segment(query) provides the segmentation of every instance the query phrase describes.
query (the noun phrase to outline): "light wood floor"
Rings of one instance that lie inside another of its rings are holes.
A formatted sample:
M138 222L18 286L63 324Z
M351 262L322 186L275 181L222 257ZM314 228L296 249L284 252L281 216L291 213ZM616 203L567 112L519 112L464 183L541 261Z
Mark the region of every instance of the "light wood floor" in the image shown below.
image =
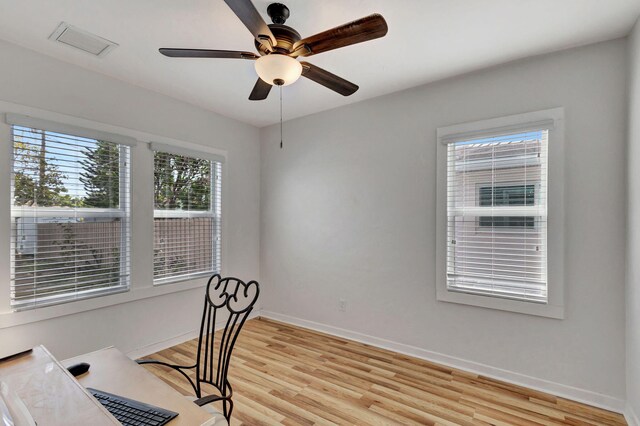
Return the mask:
M398 424L451 425L626 425L624 418L620 415L535 391L497 381L351 341L264 319L255 319L247 322L235 347L229 378L234 388L234 408L232 426L273 424L296 425L389 425ZM194 359L197 346L194 340L154 354L151 358L185 364ZM190 388L184 378L163 368L146 366L153 372L180 392L190 395Z

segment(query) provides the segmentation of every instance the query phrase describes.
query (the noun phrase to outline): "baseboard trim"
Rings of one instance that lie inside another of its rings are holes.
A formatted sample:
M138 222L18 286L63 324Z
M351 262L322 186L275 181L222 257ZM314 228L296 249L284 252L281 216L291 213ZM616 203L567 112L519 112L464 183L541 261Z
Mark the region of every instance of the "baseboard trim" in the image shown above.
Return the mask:
M133 360L141 358L171 347L175 346L198 337L200 329L198 328L162 341L148 345L126 352L126 356ZM262 315L260 310L254 310L249 315L248 319L256 318ZM222 321L217 323L216 322L215 331L223 328L226 322Z
M483 364L455 357L392 341L316 322L298 318L274 312L262 310L261 315L263 317L344 338L411 356L465 371L537 390L582 403L619 413L626 415L630 407L626 406L624 400L610 396L541 379ZM629 425L634 424L628 418ZM637 422L634 426L640 426Z
M629 403L627 403L624 411L624 415L627 422L629 426L640 426L640 419L633 409Z

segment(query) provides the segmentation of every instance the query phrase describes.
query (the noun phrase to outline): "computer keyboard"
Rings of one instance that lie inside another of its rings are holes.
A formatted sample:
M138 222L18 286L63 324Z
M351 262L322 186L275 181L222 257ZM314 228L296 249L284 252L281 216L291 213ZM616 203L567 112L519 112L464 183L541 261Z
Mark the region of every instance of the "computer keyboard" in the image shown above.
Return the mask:
M137 401L91 388L87 388L96 399L119 421L126 426L159 426L164 425L177 416L179 414L174 412Z

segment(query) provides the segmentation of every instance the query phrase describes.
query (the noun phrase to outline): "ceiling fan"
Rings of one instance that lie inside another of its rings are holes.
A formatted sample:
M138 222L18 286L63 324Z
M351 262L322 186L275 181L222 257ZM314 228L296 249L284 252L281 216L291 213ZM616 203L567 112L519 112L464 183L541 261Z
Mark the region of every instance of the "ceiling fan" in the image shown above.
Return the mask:
M160 48L159 52L168 57L244 59L256 61L255 67L259 77L249 97L250 100L262 100L266 99L273 85L284 86L294 83L301 75L344 96L348 96L359 90L357 85L309 63L296 60L300 57L306 57L385 36L388 30L387 23L381 15L373 14L365 17L303 39L296 30L284 24L290 15L289 9L283 4L273 3L268 6L267 12L274 23L267 25L250 0L223 0L227 4L254 36L258 55L251 52L199 49Z

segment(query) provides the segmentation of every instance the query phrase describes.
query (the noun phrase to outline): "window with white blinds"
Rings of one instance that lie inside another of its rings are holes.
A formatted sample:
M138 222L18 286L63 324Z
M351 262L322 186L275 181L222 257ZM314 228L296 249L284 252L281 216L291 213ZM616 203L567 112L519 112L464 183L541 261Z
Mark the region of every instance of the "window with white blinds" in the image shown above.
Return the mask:
M183 155L174 150L167 150L152 144L154 152L154 190L155 205L154 216L154 282L158 284L210 275L221 271L221 204L222 162L213 157L186 151L189 155Z
M129 256L130 234L129 147L123 144L64 133L14 124L12 128L13 151L11 177L11 307L19 310L54 304L126 290L129 286L130 268Z
M548 130L543 128L535 131L515 132L498 136L447 141L447 289L451 291L541 303L547 303L547 154Z

